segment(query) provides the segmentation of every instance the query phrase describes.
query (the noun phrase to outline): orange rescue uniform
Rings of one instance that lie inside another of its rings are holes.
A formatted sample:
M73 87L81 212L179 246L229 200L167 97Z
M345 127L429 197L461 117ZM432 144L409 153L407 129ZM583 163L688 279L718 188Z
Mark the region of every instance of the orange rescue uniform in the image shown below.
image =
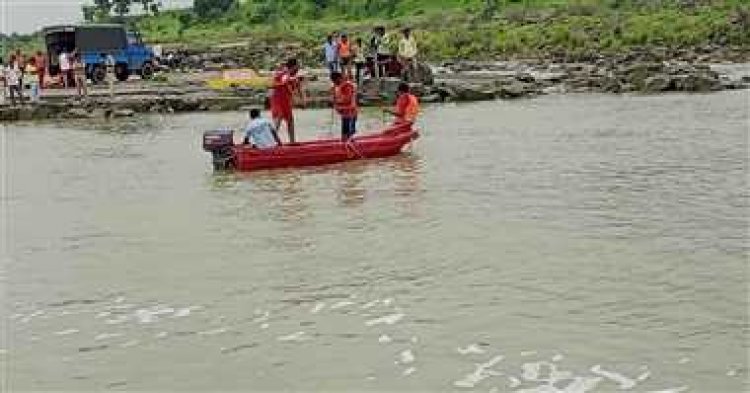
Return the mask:
M395 108L396 122L397 124L408 123L413 123L416 119L420 111L419 101L417 97L410 93L403 93L398 97Z

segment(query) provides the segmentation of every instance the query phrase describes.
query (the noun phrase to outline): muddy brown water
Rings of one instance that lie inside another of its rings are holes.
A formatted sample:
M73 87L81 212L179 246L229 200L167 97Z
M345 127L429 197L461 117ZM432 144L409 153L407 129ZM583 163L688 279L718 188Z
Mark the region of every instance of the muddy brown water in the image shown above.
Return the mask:
M241 125L243 113L155 116L118 123L15 124L3 126L3 333L0 358L6 391L49 390L86 391L242 390L513 391L519 392L650 391L736 392L747 389L748 92L730 92L707 95L627 96L552 96L531 100L427 107L421 123L423 135L408 154L389 159L311 169L242 174L214 174L198 142L204 128ZM298 114L306 138L330 133L330 112L312 109ZM374 128L382 119L368 111L361 117L366 128Z

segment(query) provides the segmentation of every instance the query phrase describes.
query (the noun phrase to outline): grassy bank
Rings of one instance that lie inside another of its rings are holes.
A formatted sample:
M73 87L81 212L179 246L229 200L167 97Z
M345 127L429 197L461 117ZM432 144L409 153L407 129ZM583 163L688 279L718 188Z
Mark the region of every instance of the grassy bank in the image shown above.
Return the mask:
M641 1L533 0L522 1L496 0L347 0L310 1L302 0L282 2L250 0L221 16L204 21L189 12L181 11L166 12L159 16L140 19L137 24L149 39L155 42L182 43L206 47L217 42L249 39L265 43L296 42L308 47L319 45L326 33L335 30L365 37L373 26L381 24L393 29L407 25L415 27L423 54L429 59L479 59L522 56L544 56L549 54L616 53L639 47L690 48L709 45L750 47L750 4L744 0L710 1ZM316 7L325 2L326 7Z
M327 33L335 30L366 38L373 26L384 25L393 30L408 25L415 28L422 55L430 60L562 56L574 57L589 53L624 53L636 48L659 48L688 49L708 46L745 48L750 54L750 3L744 0L424 0L244 0L227 10L202 17L190 10L166 11L156 16L134 17L128 21L142 31L150 43L180 43L195 48L209 48L221 42L249 41L261 44L292 43L308 49L318 47ZM36 35L7 38L0 49L4 57L8 49L21 47L25 52L41 47L41 39Z

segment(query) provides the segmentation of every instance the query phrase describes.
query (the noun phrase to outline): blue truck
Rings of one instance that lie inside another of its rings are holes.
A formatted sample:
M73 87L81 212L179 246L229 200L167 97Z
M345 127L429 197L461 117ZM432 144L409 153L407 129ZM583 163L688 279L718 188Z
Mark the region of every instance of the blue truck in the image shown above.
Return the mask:
M59 56L63 51L70 53L77 50L86 66L86 75L94 83L101 83L106 78L106 66L101 54L111 55L115 61L115 74L118 80L124 81L134 74L139 75L144 79L149 79L154 75L155 59L153 50L144 44L139 33L126 30L124 26L116 24L85 24L83 25L65 25L48 27L42 30L47 50L50 75L56 75L60 72L59 61Z

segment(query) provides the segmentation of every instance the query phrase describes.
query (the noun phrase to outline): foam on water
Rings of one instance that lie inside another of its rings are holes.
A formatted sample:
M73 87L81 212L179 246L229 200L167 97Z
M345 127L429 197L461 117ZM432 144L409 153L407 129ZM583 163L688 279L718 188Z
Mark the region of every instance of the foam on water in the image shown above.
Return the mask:
M686 386L681 386L681 387L662 389L664 390L650 391L646 393L679 393L687 391L689 388Z
M603 370L600 365L596 365L591 367L590 371L594 374L598 375L611 380L619 384L619 388L625 390L631 389L636 386L636 382L633 380L621 374L615 372Z
M106 340L108 339L121 337L124 335L121 333L102 333L95 336L94 340L97 341Z
M514 365L504 362L504 355L485 356L485 361L474 365L473 371L453 381L452 388L510 391L517 393L582 393L604 388L623 390L633 389L637 384L651 382L652 372L647 365L641 366L637 377L631 378L612 370L606 370L598 364L588 368L589 375L576 375L570 371L559 369L566 356L558 352L544 356L547 360L531 361L535 355L545 350L523 350L516 356L527 361ZM203 323L203 331L199 326L187 333L168 329L177 322L173 319L190 317L197 306L174 306L163 304L123 307L118 311L114 307L128 305L120 303L106 309L88 310L87 314L101 326L128 323L132 325L125 326L128 336L132 333L136 338L150 337L162 339L172 336L215 336L232 331L237 333L237 337L254 325L247 325L248 317L237 320L223 315L213 316L210 307L202 320L189 319L190 323ZM294 327L305 326L315 329L327 329L326 324L318 324L315 320L335 315L369 327L396 325L408 315L399 307L394 307L392 298L368 300L364 299L356 303L350 300L342 300L328 306L320 301L310 308L309 302L281 310L274 320L274 325L289 328L293 333L275 336L270 345L287 342L303 342L319 336L330 337L344 336L335 331L295 331ZM492 346L487 343L469 343L459 347L446 345L416 335L410 326L399 326L398 331L374 330L378 344L388 344L395 341L405 346L396 351L393 359L392 346L375 346L375 351L383 351L399 368L398 372L402 377L413 376L417 370L414 344L421 343L420 347L429 347L428 353L442 353L446 356L460 354L463 361L471 361L487 353ZM124 332L103 332L94 336L89 343L77 343L78 352L92 356L111 347L126 349L138 346L142 342L135 338L118 344L114 339L126 336ZM245 340L220 347L220 354L230 354L258 347L258 342L249 342ZM257 309L250 320L262 329L270 328L271 310ZM357 309L374 310L375 318L334 311L358 305ZM429 358L419 357L420 377L429 375L434 365ZM44 314L41 309L26 315L19 313L13 315L13 319L37 318ZM78 333L78 329L59 330L55 335L62 336ZM685 386L658 391L662 393L678 393L684 391ZM163 340L150 340L149 345L165 345ZM729 369L727 376L737 376L737 369ZM236 335L226 335L224 341L234 339ZM606 381L612 382L616 385L601 385ZM165 330L153 332L154 326ZM394 341L393 334L400 338ZM140 326L147 323L153 326ZM367 340L372 346L373 340Z
M330 308L330 309L334 310L351 306L357 303L351 301L345 300L347 301L340 301L331 305Z
M499 375L499 373L489 369L500 363L505 357L501 355L497 355L483 363L477 364L475 370L471 373L466 375L460 380L454 382L454 387L467 388L472 388L474 387L484 380L490 377Z
M201 331L197 333L200 335L208 335L206 336L216 335L224 333L225 333L229 330L225 327L219 327L221 328L210 329L212 330Z
M133 339L135 340L130 340L121 344L120 343L120 347L125 348L133 347L139 344L140 343L139 340L137 340Z
M321 311L325 308L326 304L323 302L319 302L315 304L315 305L310 311L310 313L315 314L319 313Z
M80 330L70 328L72 329L61 330L63 331L58 331L54 332L54 334L60 336L64 336L79 333L80 331Z
M464 348L457 348L457 352L462 355L478 354L482 354L486 352L485 350L481 348L478 344L471 344Z
M399 353L399 358L397 362L399 364L409 364L413 363L416 359L412 351L408 349Z
M283 336L277 337L277 340L283 342L293 342L304 341L308 339L310 339L309 338L304 331L298 331L298 332Z
M398 322L406 316L402 313L396 313L377 318L366 321L365 324L367 326L373 326L383 324L392 325Z
M175 311L173 316L176 317L185 317L190 315L192 311L190 307L184 307L186 308L181 308Z

